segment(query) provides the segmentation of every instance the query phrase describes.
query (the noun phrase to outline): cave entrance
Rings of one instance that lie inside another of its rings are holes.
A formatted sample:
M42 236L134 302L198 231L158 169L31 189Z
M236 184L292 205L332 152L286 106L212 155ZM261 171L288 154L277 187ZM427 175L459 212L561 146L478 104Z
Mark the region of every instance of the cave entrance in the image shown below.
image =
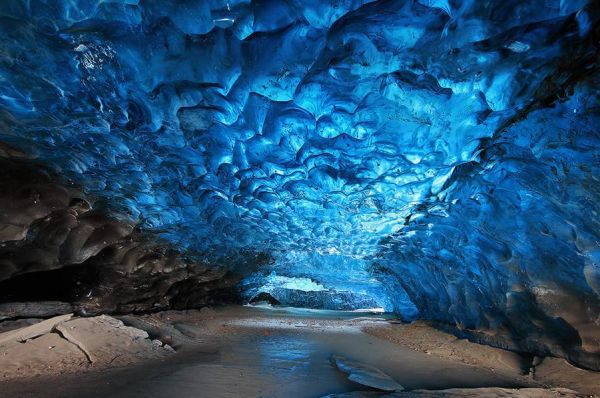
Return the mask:
M278 258L269 266L251 274L242 281L240 288L244 302L248 304L345 311L396 312L407 318L415 317L417 310L401 287L396 284L392 286L374 277L370 269L370 262L363 258L336 253L302 252L289 252Z

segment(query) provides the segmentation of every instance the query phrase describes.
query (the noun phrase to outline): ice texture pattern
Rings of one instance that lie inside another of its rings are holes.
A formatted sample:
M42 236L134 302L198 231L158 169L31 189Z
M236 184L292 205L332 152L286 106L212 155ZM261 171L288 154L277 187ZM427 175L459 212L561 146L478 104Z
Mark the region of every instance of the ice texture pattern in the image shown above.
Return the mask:
M574 361L589 353L600 353L600 199L599 7L595 0L378 0L179 0L171 2L134 0L4 0L0 6L0 140L23 150L83 187L99 200L93 205L110 207L181 248L213 258L232 258L246 250L271 253L275 266L254 278L268 279L271 271L285 277L312 278L326 289L337 289L339 280L353 281L352 270L361 269L357 284L340 288L353 293L367 285L385 293L388 308L414 314L413 302L421 316L465 328L507 330L521 346L565 349Z

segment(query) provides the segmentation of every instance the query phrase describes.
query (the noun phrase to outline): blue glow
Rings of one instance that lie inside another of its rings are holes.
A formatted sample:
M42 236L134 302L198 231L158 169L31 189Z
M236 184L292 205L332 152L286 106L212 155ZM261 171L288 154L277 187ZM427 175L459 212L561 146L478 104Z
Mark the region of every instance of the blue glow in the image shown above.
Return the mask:
M249 301L259 293L268 293L285 306L320 308L334 310L374 309L378 308L388 312L396 311L409 319L414 317L418 312L400 285L388 292L382 282L373 276L370 269L370 262L363 259L342 255L338 253L296 252L291 251L282 255L272 264L248 276L241 285L245 300Z
M245 283L253 289L269 283L269 277L306 278L328 290L367 296L398 312L427 317L471 327L504 327L523 339L550 330L552 345L593 344L600 304L600 164L598 76L594 32L599 20L598 6L583 0L516 1L444 0L393 1L323 0L254 1L246 0L183 0L170 7L159 1L5 0L0 11L0 140L16 145L85 187L99 202L139 221L141 227L203 256L217 258L247 249L272 254L273 268L254 272Z
M274 271L266 278L266 283L264 286L264 288L269 290L280 287L286 289L294 289L301 290L306 292L317 291L323 291L327 289L324 286L317 283L308 278L294 278L282 276L278 276Z

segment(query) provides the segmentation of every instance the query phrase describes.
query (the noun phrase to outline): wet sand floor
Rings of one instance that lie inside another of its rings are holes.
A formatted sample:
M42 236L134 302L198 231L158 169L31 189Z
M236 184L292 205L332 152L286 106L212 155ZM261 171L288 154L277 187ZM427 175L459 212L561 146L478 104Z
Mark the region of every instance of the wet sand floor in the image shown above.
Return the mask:
M118 398L279 397L320 397L327 394L370 389L350 381L330 363L330 355L335 354L376 367L394 378L407 389L442 389L456 387L482 387L486 386L517 387L525 386L515 378L494 372L444 360L391 343L363 333L356 327L312 327L303 321L301 316L294 316L291 322L265 318L256 319L246 318L228 327L227 336L220 341L197 347L184 349L166 361L129 368L77 375L35 379L27 383L11 382L2 387L2 398L19 397Z

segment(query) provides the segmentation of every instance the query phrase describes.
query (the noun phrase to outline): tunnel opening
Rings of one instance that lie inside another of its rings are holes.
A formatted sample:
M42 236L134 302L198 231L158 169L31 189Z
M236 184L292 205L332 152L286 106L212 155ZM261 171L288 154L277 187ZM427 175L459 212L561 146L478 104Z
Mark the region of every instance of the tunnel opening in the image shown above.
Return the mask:
M387 290L384 284L374 276L370 269L370 261L358 256L344 255L332 249L322 252L306 252L296 251L284 253L268 265L244 278L239 285L245 303L273 302L280 306L330 310L383 312L394 312L407 320L414 319L419 312L400 286L396 286L395 291Z

